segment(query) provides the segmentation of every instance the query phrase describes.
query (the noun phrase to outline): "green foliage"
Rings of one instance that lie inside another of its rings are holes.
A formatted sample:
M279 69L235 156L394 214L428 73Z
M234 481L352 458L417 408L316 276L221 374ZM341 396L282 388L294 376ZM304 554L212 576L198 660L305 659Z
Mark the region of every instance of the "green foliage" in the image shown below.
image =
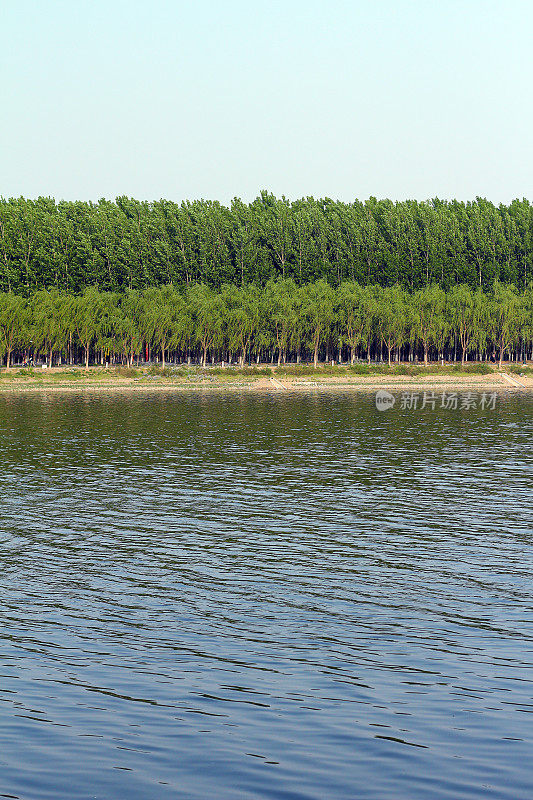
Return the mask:
M118 377L125 378L134 378L139 376L139 371L132 367L127 367L121 366L116 369L115 373Z
M26 304L22 298L9 292L0 294L0 357L6 355L6 363L8 370L10 367L11 359L11 355L16 346L21 344L28 335L27 321L28 321Z
M70 380L80 380L84 379L86 375L82 370L73 368L74 369L66 369L61 372L61 377ZM36 373L31 369L22 374L26 375L30 374L32 375Z
M272 367L261 366L261 362L270 362L285 374L303 375L320 367L326 375L333 361L342 361L352 374L369 375L389 370L411 376L429 368L429 361L461 361L461 369L480 372L491 367L471 365L473 360L513 363L531 357L533 346L533 288L520 292L512 285L496 282L489 293L460 284L446 293L434 283L410 293L398 284L389 287L367 286L349 280L336 288L323 280L301 285L288 278L268 282L263 289L254 284L235 285L225 284L217 291L204 284L152 287L142 291L130 289L123 293L100 291L93 285L77 296L40 288L27 299L9 292L0 294L0 357L6 365L36 363L45 358L48 366L81 364L129 369L148 360L149 377L165 377L198 363L211 375L217 363L225 376L238 366L244 374L270 375Z
M228 378L236 376L273 376L273 370L268 367L246 367L210 367L201 373L206 377L210 377L214 376Z
M497 206L481 198L468 202L434 200L422 202L367 199L344 204L327 198L302 198L291 202L264 191L249 205L236 198L228 208L215 201L203 200L178 204L169 201L141 202L128 197L92 202L59 202L43 197L33 200L21 198L0 199L0 290L29 297L36 289L55 289L70 294L80 294L89 285L108 292L140 291L148 287L202 283L217 291L225 284L265 286L269 280L292 280L299 286L323 280L336 287L344 282L385 286L398 284L412 292L435 283L447 291L459 285L488 290L496 280L525 289L533 278L533 206L525 199Z
M402 375L415 376L424 373L424 369L416 366L411 366L402 364L396 366L391 369L391 373L397 375Z
M276 369L275 374L279 376L298 376L313 375L327 371L322 366L316 371L314 367L307 365L298 365L286 364ZM331 368L329 370L331 373Z
M493 370L488 364L484 363L473 363L469 364L454 365L451 369L455 372L459 372L469 374L474 374L483 375L490 374Z
M513 364L506 367L506 369L514 374L519 375L525 376L529 377L529 376L533 375L533 369L525 365L519 365Z

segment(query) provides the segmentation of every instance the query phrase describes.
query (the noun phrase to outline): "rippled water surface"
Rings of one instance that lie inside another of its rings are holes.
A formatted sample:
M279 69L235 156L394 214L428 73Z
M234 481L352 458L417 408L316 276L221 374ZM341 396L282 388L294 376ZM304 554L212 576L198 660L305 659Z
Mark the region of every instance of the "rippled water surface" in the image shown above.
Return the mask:
M495 410L376 411L372 398L347 394L304 396L161 395L0 396L0 796L31 800L131 800L259 798L297 800L429 800L475 798L527 800L533 796L533 609L532 395L500 397Z

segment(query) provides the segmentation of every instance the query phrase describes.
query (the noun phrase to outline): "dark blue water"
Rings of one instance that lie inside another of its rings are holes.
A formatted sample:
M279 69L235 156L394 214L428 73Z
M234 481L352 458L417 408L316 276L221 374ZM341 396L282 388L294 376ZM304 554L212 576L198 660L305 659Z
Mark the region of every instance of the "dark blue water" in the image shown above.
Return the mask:
M533 796L533 457L532 396L499 398L496 410L376 411L372 398L346 395L287 396L155 395L0 396L0 796L32 800L132 800L268 798L274 800L429 800L476 798L526 800Z

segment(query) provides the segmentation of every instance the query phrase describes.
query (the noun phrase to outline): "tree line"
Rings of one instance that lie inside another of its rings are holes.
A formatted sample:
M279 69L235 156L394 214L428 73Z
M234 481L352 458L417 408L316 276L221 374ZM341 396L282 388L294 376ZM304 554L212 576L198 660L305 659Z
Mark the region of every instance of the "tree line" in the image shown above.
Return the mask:
M151 286L203 283L217 290L227 283L243 286L252 283L263 286L273 278L290 278L300 285L323 279L335 287L348 280L362 285L401 286L413 291L435 283L446 291L459 283L489 291L495 280L525 289L533 278L533 206L525 199L497 206L482 198L469 202L434 200L423 202L368 199L351 203L307 197L292 202L264 191L249 205L236 198L228 208L217 202L202 200L178 204L169 201L141 202L127 197L93 202L55 202L52 198L24 199L0 199L0 290L29 296L38 289L55 287L59 292L78 293L88 286L97 286L100 291L141 290Z
M164 365L171 363L231 363L312 361L316 367L320 360L354 363L358 359L391 361L468 360L524 360L533 357L533 284L521 292L513 285L496 282L489 292L460 283L446 292L435 283L411 292L397 284L387 287L344 281L335 287L322 279L299 286L292 278L269 280L265 286L225 284L218 291L205 284L174 285L110 292L92 286L77 294L68 294L55 288L38 290L27 297L10 292L0 293L0 357L8 369L15 363L37 363L42 356L50 367L57 364L131 364L157 359Z

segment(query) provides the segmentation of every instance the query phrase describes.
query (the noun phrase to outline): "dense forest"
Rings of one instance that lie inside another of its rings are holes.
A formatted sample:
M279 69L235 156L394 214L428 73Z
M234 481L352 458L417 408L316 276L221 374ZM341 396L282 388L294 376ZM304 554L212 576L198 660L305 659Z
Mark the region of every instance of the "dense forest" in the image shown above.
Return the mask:
M270 279L265 286L225 284L217 290L202 282L109 292L91 286L76 294L62 292L55 288L37 290L27 297L11 292L0 293L0 355L8 369L14 363L38 363L43 356L50 367L59 363L128 364L156 360L175 363L194 363L263 362L340 361L370 360L407 361L490 359L527 359L533 355L533 285L521 292L511 285L495 282L489 292L460 283L446 291L434 283L411 292L397 284L387 287L344 281L335 287L323 279L299 285L291 278Z
M121 196L114 202L56 202L50 198L0 200L0 355L5 365L46 359L48 363L130 363L155 357L163 362L254 361L348 360L519 359L530 357L533 345L533 208L526 199L497 207L482 198L472 202L366 200L346 203L308 198L291 202L264 192L250 204L235 199L229 208L215 202L141 202Z
M307 198L291 202L263 191L250 205L235 198L230 207L206 200L178 204L164 200L150 203L122 197L113 202L56 202L52 199L0 199L0 290L28 296L38 289L53 287L66 293L78 293L88 286L111 292L155 286L203 283L217 290L225 284L265 286L271 278L292 278L298 286L322 279L335 287L348 280L364 285L401 286L412 291L435 283L446 291L458 284L490 291L495 280L525 289L533 278L533 208L526 199L498 206L479 198L472 202L431 200L427 202L376 200L348 203Z

